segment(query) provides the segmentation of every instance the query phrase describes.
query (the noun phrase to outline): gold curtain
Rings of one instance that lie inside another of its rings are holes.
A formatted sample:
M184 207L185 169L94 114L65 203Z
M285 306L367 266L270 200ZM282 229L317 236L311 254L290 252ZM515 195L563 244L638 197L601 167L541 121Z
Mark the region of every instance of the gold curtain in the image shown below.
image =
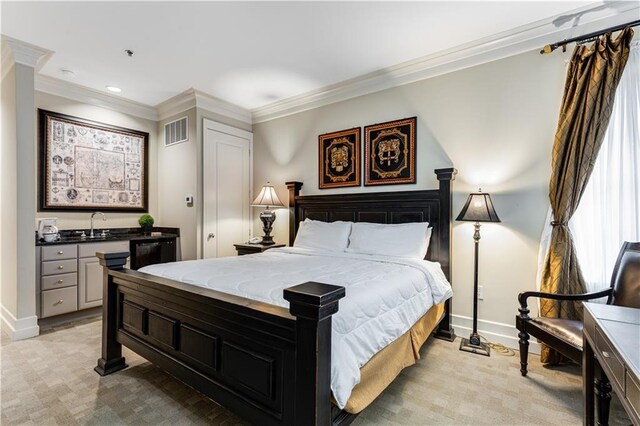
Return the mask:
M601 37L589 48L585 46L576 46L568 67L561 109L552 152L552 171L549 187L549 196L554 219L549 250L543 269L541 291L562 294L584 293L586 289L584 279L580 270L572 237L567 225L578 206L592 170L606 131L612 110L616 89L628 58L633 31L626 27L615 40L608 34ZM540 299L540 314L545 317L582 320L582 302L564 302ZM558 354L543 345L541 361L545 363L560 361Z

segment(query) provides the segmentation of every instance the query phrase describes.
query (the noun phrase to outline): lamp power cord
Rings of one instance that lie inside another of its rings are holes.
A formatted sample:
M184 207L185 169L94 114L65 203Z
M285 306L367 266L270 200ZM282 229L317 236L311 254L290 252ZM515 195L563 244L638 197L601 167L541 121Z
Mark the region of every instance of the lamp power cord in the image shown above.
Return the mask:
M480 339L486 343L494 352L502 356L515 356L515 351L499 343L495 343L491 342L483 336L479 335Z

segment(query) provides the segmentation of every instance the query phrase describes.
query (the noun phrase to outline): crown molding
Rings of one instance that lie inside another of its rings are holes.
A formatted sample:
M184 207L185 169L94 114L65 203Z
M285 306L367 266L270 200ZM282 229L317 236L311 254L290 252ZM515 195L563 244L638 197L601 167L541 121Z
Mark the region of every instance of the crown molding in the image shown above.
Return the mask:
M159 120L164 120L185 111L195 107L204 109L211 112L249 124L252 124L252 116L250 111L236 105L191 88L157 105L158 117Z
M40 69L44 63L49 59L54 52L4 35L1 35L2 39L3 59L8 59L12 60L16 63L31 67ZM9 53L4 53L5 49L9 49Z
M197 106L195 94L193 89L190 89L171 98L170 98L155 106L158 114L158 121L162 121L173 116L186 111Z
M558 25L559 16L555 16L440 52L367 74L297 96L289 98L252 110L253 124L268 121L357 97L404 85L538 49L551 42L591 32L637 19L640 9L638 2L602 2L598 5L584 7L565 13L561 17L574 17ZM573 20L579 21L579 25L573 25Z
M195 107L201 108L245 123L252 124L250 111L193 89L188 90L173 97L155 106L155 107L126 99L63 80L40 74L35 75L35 90L96 106L105 108L142 118L155 121L161 121Z
M35 77L35 90L92 105L116 111L130 115L154 121L158 121L158 112L154 107L105 93L66 81L43 75L37 74Z
M3 40L1 44L0 59L0 65L1 71L0 80L4 80L5 77L9 71L13 68L14 62L12 58L12 54L11 49L8 44Z
M252 124L252 115L251 111L231 103L212 96L198 90L194 90L197 107L218 114L231 118L250 125Z
M11 68L17 63L23 65L33 68L38 72L42 67L50 58L54 52L4 35L1 35L1 49L0 58L2 65L1 78L3 79Z

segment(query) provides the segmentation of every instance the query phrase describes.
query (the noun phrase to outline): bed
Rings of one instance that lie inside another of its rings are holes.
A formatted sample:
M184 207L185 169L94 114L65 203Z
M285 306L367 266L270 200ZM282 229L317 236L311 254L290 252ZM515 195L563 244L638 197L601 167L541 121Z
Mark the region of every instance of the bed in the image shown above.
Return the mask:
M283 294L255 300L243 296L242 291L235 294L172 279L182 277L156 271L156 275L124 269L128 253L98 253L104 272L102 355L95 370L103 376L127 367L122 352L122 345L126 346L253 424L313 425L346 424L387 384L380 376L393 379L399 370L385 374L378 373L392 359L402 359L403 346L412 348L415 353L434 328L437 337L452 340L454 336L450 321L451 299L435 305L408 330L364 364L357 373L362 382L351 390L350 403L356 394L359 402L350 406L340 394L332 401L332 318L337 312L346 287L310 281L284 288ZM300 196L301 182L288 182L290 214L290 247L302 220L309 219L330 222L340 221L386 223L429 222L433 232L426 258L440 263L444 275L450 282L451 184L455 174L455 169L437 169L439 188L434 190L306 196ZM249 257L262 261L270 257L305 256L292 250L273 249L266 253ZM289 265L291 277L305 277ZM399 367L412 364L410 355ZM336 315L336 325L346 321ZM336 349L342 343L336 338ZM265 287L271 282L265 277Z

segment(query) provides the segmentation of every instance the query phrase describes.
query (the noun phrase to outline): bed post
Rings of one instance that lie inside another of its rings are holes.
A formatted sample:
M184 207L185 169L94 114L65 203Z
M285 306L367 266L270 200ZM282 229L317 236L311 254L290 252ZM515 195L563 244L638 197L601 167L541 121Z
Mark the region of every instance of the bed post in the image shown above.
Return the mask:
M447 279L451 282L451 245L452 225L451 221L452 201L452 187L451 183L455 178L457 171L455 168L434 169L439 183L440 205L439 220L440 243L438 260L441 264L444 273ZM452 302L449 298L445 303L445 314L437 329L435 336L441 339L451 341L455 340L455 333L451 323Z
M99 259L100 264L103 266L103 308L102 329L102 347L101 358L97 360L97 365L94 369L99 375L104 376L120 370L126 368L125 360L122 356L122 345L116 340L116 336L118 328L118 300L117 287L113 280L113 276L109 275L109 270L122 270L129 256L129 252L110 253L97 252L96 255Z
M289 246L293 246L296 234L296 227L299 221L295 198L297 196L300 194L300 190L304 183L297 181L290 181L286 182L287 188L289 192Z
M290 302L290 313L296 317L296 358L294 396L295 406L294 425L319 425L326 426L331 424L331 392L330 388L331 374L331 351L332 315L338 311L339 300L345 296L345 288L340 286L311 282L284 289L284 298Z

